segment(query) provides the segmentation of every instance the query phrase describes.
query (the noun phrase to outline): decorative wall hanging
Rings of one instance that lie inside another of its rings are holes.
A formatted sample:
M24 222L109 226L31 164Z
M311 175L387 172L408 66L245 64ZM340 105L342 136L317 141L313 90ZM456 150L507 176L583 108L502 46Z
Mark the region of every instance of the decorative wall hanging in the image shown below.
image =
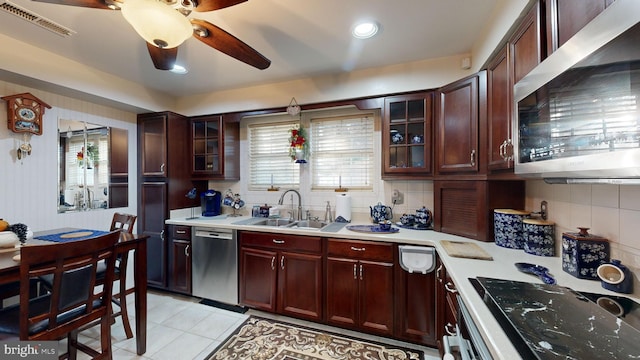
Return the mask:
M14 95L2 97L2 99L8 102L7 109L8 128L12 131L18 133L24 132L42 136L42 118L46 108L51 108L51 106L29 93L23 93Z
M296 100L295 97L293 97L290 102L289 106L287 108L287 113L292 116L296 116L301 113L301 109Z
M306 160L309 154L309 145L305 130L301 124L296 127L291 129L290 132L291 135L289 139L290 143L289 154L293 160L297 163L306 163Z

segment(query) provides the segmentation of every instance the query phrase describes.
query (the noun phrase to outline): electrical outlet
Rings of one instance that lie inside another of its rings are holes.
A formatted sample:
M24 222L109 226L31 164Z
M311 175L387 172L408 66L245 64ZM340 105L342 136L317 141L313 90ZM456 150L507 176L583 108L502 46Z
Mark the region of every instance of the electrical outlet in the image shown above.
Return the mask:
M396 205L401 204L404 202L403 194L396 189L393 190L391 201L392 199L392 204Z

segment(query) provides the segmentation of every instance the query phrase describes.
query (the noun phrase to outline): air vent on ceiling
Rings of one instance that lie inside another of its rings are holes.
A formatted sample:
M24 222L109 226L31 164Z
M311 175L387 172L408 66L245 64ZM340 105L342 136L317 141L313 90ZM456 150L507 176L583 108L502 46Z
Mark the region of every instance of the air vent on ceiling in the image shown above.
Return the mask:
M70 29L44 17L34 12L19 6L8 1L0 0L0 10L14 15L34 24L46 29L59 35L68 37L77 32Z

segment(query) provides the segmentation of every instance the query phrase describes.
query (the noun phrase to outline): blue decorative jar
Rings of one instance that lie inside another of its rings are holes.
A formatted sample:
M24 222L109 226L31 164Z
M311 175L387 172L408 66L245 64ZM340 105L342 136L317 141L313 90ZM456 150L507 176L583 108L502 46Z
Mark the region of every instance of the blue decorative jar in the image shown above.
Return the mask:
M521 210L505 209L494 209L494 238L496 245L507 248L518 249L523 249L524 245L524 238L522 221L531 214L530 212Z
M523 219L524 249L525 252L533 255L542 256L555 256L555 250L554 225L555 223L539 219Z
M609 243L607 239L599 236L588 234L588 228L579 227L579 233L566 232L562 235L562 269L566 272L580 279L598 280L597 268L604 263L609 262L610 256Z

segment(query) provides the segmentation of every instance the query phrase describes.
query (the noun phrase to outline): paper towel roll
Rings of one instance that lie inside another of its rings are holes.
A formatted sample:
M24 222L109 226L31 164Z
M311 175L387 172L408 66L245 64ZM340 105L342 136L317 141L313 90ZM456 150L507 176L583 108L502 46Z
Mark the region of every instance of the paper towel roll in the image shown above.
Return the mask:
M348 221L351 221L351 198L349 194L336 194L336 199L335 218L341 217Z

